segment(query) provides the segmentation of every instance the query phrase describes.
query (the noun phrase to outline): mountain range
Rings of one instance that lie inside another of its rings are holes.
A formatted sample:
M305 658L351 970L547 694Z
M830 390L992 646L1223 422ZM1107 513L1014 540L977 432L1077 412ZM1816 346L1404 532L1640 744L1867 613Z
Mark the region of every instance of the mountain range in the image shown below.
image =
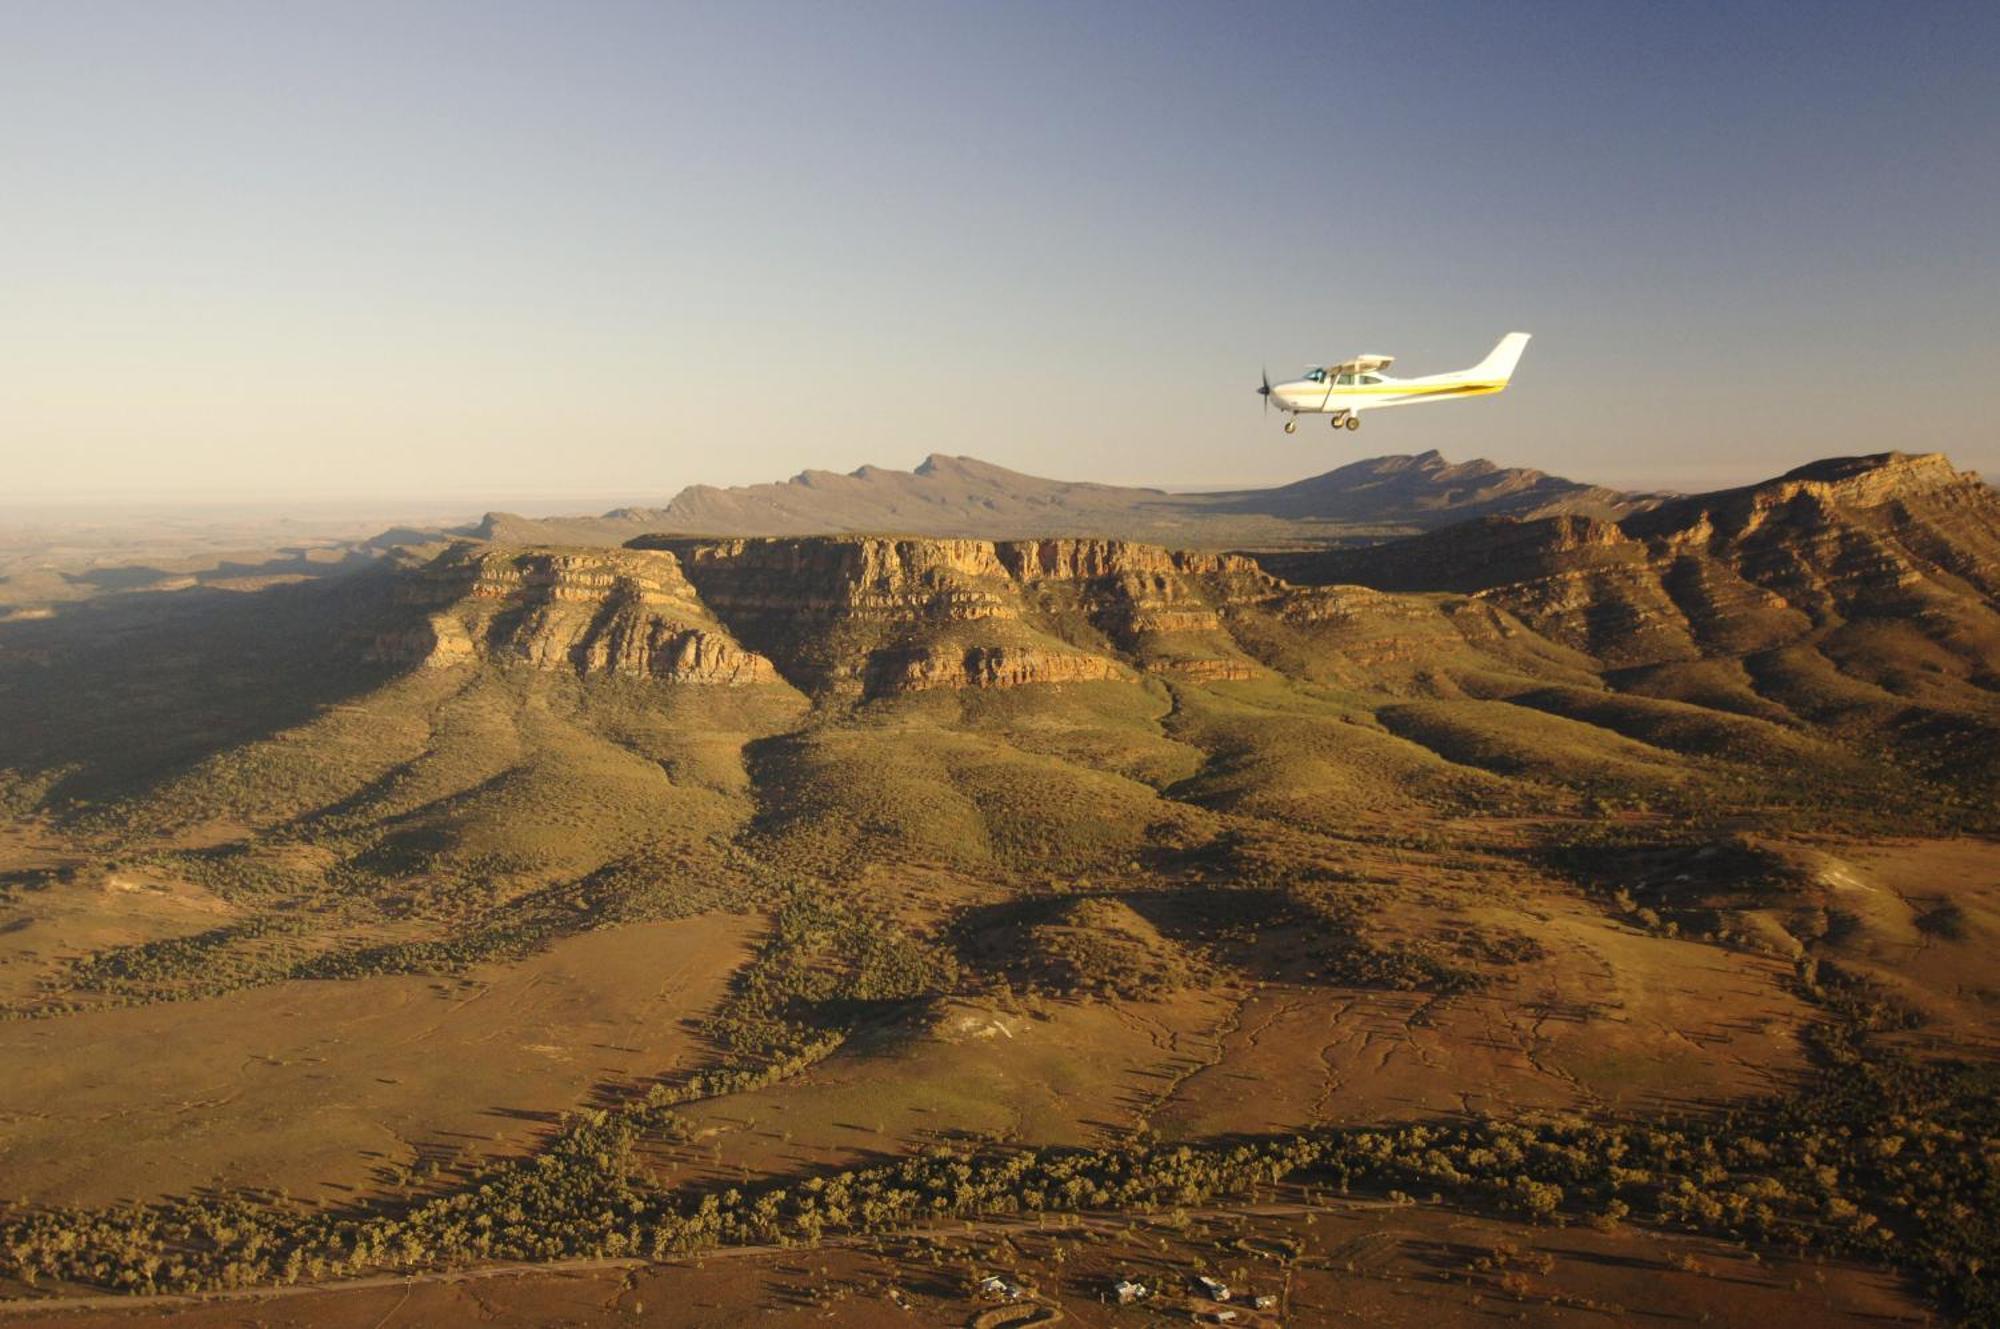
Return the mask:
M1453 463L1434 452L1359 460L1318 476L1274 488L1194 493L1044 479L974 459L934 453L908 473L867 465L850 473L809 470L787 481L728 488L692 485L660 508L620 508L597 517L535 519L490 512L473 532L497 543L606 544L654 533L761 536L855 533L1013 538L1076 536L1138 540L1197 547L1302 545L1383 538L1479 516L1620 515L1652 503L1658 496L1629 494L1483 460Z

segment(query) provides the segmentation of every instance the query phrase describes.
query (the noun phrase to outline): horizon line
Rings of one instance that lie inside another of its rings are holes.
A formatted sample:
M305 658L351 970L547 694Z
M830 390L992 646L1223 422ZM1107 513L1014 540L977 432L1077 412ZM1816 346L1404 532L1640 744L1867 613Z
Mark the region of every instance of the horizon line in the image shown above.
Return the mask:
M666 506L676 495L697 484L685 483L672 487L645 485L615 488L597 486L490 489L356 489L192 488L180 490L104 488L16 492L0 500L0 513L53 512L79 508L268 510L275 508L350 510L388 506L508 511L507 505L603 504L597 512L620 507ZM1502 469L1536 470L1562 480L1632 493L1697 493L1744 484L1748 468L1705 465L1685 469L1701 475L1675 474L1675 466L1640 467L1612 478L1591 479L1475 456ZM1308 480L1359 462L1443 454L1435 448L1420 452L1375 454L1287 480L1261 482L1223 479L1166 483L1133 479L1076 481L1022 471L967 454L948 454L1045 481L1148 489L1173 494L1267 491ZM778 480L748 481L733 485L699 484L721 490L788 484L804 471ZM849 476L870 468L909 476L917 470L864 463L836 473ZM1975 471L1985 481L2000 487L2000 472ZM1784 472L1759 470L1750 479L1772 478Z

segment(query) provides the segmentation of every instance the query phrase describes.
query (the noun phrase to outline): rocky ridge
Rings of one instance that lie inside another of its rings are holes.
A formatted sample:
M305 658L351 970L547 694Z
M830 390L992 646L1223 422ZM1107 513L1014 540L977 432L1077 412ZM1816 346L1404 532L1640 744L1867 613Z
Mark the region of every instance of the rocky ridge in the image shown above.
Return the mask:
M1300 581L1360 584L1387 591L1443 590L1472 595L1504 608L1539 632L1621 668L1723 655L1749 655L1831 635L1862 621L1894 622L1937 643L1962 676L1983 668L1997 637L1995 593L2000 591L2000 498L1974 474L1957 472L1943 455L1888 454L1817 462L1758 485L1677 499L1617 521L1566 515L1535 520L1487 519L1372 548L1264 558L1264 567Z
M1214 679L1251 677L1257 668L1231 637L1224 620L1236 609L1298 597L1243 556L1178 552L1116 540L1001 541L846 537L704 541L652 536L623 549L514 549L465 542L400 576L395 597L403 622L374 635L372 658L436 668L482 660L681 683L748 684L787 680L810 691L875 695L938 688L986 688L1128 679L1149 671Z
M770 681L776 677L769 661L741 647L704 609L672 557L636 551L556 550L504 550L461 544L400 578L396 598L400 607L421 613L420 620L376 636L369 653L375 658L443 668L473 658L512 660L547 669L572 668L583 674L616 674L674 683L744 684Z
M619 544L641 535L671 533L692 536L794 536L830 533L888 533L940 538L971 537L1007 540L1059 537L1106 538L1179 547L1288 546L1402 535L1485 514L1534 517L1565 512L1612 518L1651 504L1658 496L1633 495L1483 460L1453 463L1434 452L1359 460L1299 482L1271 488L1176 494L1153 488L1060 481L1028 475L968 457L933 454L909 472L867 465L847 474L808 470L785 482L734 487L691 486L662 507L625 507L598 516L535 519L491 512L470 534L500 544Z
M818 698L864 700L916 692L1165 681L1204 684L1265 678L1449 704L1501 700L1638 738L1719 750L1795 751L1800 731L1838 731L1931 765L2000 767L2000 603L2000 498L1941 458L1889 456L1820 463L1757 486L1682 499L1615 521L1580 515L1478 521L1364 550L1250 557L1107 539L982 540L848 535L706 539L654 534L617 549L516 549L467 542L405 577L401 625L377 640L378 656L445 667L471 659L683 683L788 685ZM1421 742L1442 742L1463 711L1384 712ZM1496 741L1453 730L1447 745L1489 762Z
M851 536L701 541L662 536L642 538L634 546L673 555L708 607L751 647L770 656L786 676L811 691L859 689L865 696L938 687L997 687L1130 678L1137 672L1199 672L1211 677L1248 677L1255 669L1223 629L1230 607L1283 595L1280 584L1242 556L1180 552L1117 540L994 541Z

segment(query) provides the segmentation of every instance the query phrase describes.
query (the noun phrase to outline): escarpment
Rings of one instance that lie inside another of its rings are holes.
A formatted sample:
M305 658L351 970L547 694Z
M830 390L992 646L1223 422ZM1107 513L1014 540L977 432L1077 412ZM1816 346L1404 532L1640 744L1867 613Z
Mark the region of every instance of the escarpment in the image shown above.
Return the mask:
M1055 539L1010 542L842 536L714 540L646 537L625 548L514 548L467 542L402 575L395 594L400 621L376 632L370 653L376 659L432 667L483 661L686 683L754 683L784 679L813 692L875 696L913 691L1135 680L1147 672L1212 680L1251 678L1258 668L1230 633L1231 615L1280 605L1292 590L1241 555L1183 552L1120 541Z
M1452 590L1492 601L1554 641L1585 650L1612 667L1646 666L1716 655L1745 655L1833 637L1856 625L1882 621L1936 641L1973 673L2000 634L1995 599L2000 587L2000 498L1975 476L1956 472L1943 456L1892 454L1818 462L1759 485L1668 501L1615 522L1567 515L1531 521L1493 518L1365 549L1270 557L1263 561L1274 572L1311 582L1349 582L1392 591Z
M1892 725L1902 698L1951 701L1944 691L1993 690L1989 661L2000 653L2000 499L1940 457L1887 456L1822 463L1746 489L1672 500L1617 521L1574 513L1528 521L1495 517L1364 549L1250 557L1110 539L991 540L847 535L708 539L649 534L616 549L460 545L403 578L402 619L376 638L378 657L437 666L480 660L692 684L787 682L813 695L861 700L913 692L1105 683L1227 683L1273 675L1449 698L1467 687L1491 693L1495 669L1570 686L1654 688L1667 698L1714 686L1713 673L1670 680L1644 672L1739 660L1736 705L1748 714L1823 714L1850 676L1868 682L1867 705Z
M1249 678L1256 669L1224 623L1233 611L1281 600L1289 589L1241 555L1178 551L1120 540L1056 539L998 541L847 536L703 541L661 536L636 539L631 547L673 552L708 606L748 644L773 658L783 672L811 690L858 689L865 695L934 687L982 687L1116 679L1146 672L1197 674L1212 678Z
M377 636L372 652L377 658L442 668L469 659L511 660L547 669L572 669L582 674L615 674L678 683L743 684L771 681L777 677L768 660L744 648L703 608L671 555L617 550L499 550L460 545L406 576L398 588L398 603L422 616L419 621Z
M1052 651L1033 646L977 645L962 647L916 645L873 652L865 665L864 691L872 695L937 688L1010 687L1032 684L1113 681L1127 677L1127 671L1112 659L1076 652Z

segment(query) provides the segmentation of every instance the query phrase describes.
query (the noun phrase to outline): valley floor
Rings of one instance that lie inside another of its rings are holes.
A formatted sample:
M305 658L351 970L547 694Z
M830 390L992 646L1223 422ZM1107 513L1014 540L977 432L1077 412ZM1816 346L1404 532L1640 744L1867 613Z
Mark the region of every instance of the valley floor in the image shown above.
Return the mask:
M182 1329L386 1329L422 1325L711 1327L768 1325L1071 1324L1088 1327L1183 1322L1220 1306L1200 1294L1193 1278L1211 1272L1230 1284L1239 1324L1420 1324L1459 1329L1489 1325L1742 1324L1857 1326L1930 1323L1931 1313L1909 1286L1879 1268L1839 1261L1755 1254L1733 1244L1624 1226L1616 1229L1524 1227L1419 1203L1340 1202L1316 1198L1184 1211L1168 1216L1083 1216L954 1224L944 1230L829 1242L808 1249L731 1248L676 1262L576 1261L552 1269L502 1268L252 1291L140 1308L93 1299L49 1315L21 1303L0 1303L0 1324L57 1329L121 1329L136 1322ZM1005 1310L977 1292L976 1281L995 1274L1029 1291ZM1124 1277L1146 1284L1153 1295L1135 1306L1118 1306L1110 1287ZM1251 1304L1261 1294L1277 1299L1268 1312Z

